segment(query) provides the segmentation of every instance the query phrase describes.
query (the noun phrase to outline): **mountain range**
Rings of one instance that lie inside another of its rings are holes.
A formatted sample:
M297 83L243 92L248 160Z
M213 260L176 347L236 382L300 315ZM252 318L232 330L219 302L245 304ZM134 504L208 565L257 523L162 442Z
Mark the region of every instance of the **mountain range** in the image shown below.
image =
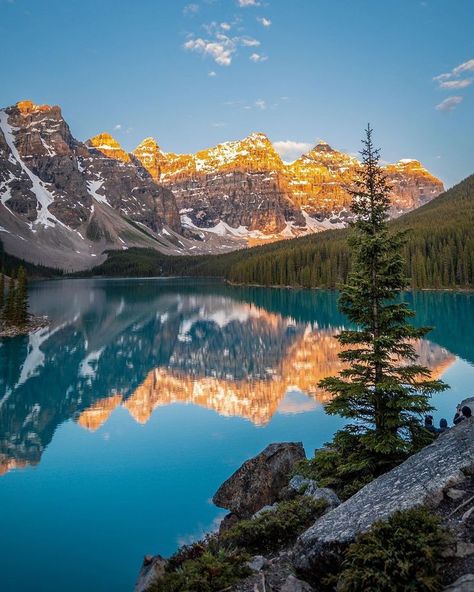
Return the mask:
M163 151L153 138L147 138L130 154L109 134L102 133L84 142L75 139L58 106L36 105L30 101L22 101L0 111L0 238L7 252L30 262L68 270L89 269L104 261L108 250L124 250L133 247L150 248L169 255L222 253L253 245L345 226L350 219L348 187L359 164L355 157L335 150L323 141L291 164L283 161L265 134L253 133L239 141L226 142L194 154L177 154ZM444 190L442 182L427 171L418 160L404 159L384 167L393 188L391 214L394 218L429 202Z

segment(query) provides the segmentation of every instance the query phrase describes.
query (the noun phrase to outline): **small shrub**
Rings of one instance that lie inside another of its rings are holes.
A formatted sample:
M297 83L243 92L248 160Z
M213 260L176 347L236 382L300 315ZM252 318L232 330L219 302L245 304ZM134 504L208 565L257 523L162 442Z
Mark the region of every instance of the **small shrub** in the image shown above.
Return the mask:
M317 450L313 458L300 461L294 468L294 474L300 474L305 477L316 480L320 487L328 487L334 490L341 500L346 500L382 473L379 467L372 465L370 461L370 456L364 446L363 440L358 434L345 431L338 431L335 436L333 441L324 448ZM399 464L394 461L393 465L388 465L384 470L388 470Z
M251 553L264 553L277 550L294 542L299 534L311 525L322 514L328 505L324 500L314 500L306 496L299 496L292 500L280 502L275 511L264 512L255 518L241 521L221 536L222 542L243 549Z
M440 521L423 507L395 513L389 520L375 523L369 532L361 535L347 550L338 581L337 588L338 592L365 592L371 590L378 590L386 592L434 592L442 589L440 573L442 562L442 553L448 541L447 536L440 526Z
M202 554L195 559L189 559L182 562L179 567L172 571L167 571L164 577L156 581L150 588L149 592L218 592L230 586L239 580L251 574L247 564L249 556L239 551L222 550L215 552L206 549Z

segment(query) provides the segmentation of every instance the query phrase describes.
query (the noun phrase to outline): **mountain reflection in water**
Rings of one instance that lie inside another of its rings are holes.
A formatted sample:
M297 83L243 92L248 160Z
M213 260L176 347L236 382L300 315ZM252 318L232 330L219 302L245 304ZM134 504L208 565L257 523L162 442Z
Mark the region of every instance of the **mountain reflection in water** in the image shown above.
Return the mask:
M4 341L0 348L0 474L15 468L38 464L58 425L72 418L87 430L96 430L105 423L116 407L123 406L138 423L147 423L155 408L178 402L199 405L226 416L241 416L260 426L267 424L275 413L302 413L327 400L327 394L317 386L321 379L340 371L340 345L334 337L346 322L337 310L337 299L334 293L233 288L214 282L201 282L190 287L185 281L141 280L66 280L35 284L31 294L31 310L50 316L53 324L29 337ZM415 344L422 363L428 366L439 377L457 358L441 345L427 340Z

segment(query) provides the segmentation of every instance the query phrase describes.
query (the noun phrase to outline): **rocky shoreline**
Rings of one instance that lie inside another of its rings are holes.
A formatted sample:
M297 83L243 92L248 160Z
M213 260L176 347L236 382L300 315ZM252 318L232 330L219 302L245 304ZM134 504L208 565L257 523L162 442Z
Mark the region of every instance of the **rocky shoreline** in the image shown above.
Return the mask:
M255 525L257 546L249 544L247 550L264 549L268 551L248 556L245 575L225 588L229 592L315 592L321 589L319 585L327 575L329 565L341 565L349 545L380 523L402 513L424 508L438 520L443 530L449 533L443 553L443 584L451 592L466 592L474 589L474 417L444 432L432 443L394 469L374 480L342 503L333 490L319 487L316 481L297 474L298 463L306 458L302 443L272 443L259 454L246 462L222 484L212 499L215 504L230 511L220 525L219 532L208 539L181 549L177 555L194 559L213 545L234 544L242 533L249 533ZM176 556L169 561L158 556L146 556L134 592L157 592L182 589L162 585L170 571L170 562L176 562ZM312 522L304 529L301 521L299 534L291 537L292 521L282 512L289 504L296 508L319 507ZM265 546L265 538L268 534L263 527L265 521L275 529L270 532L275 540L283 533L281 544L270 538ZM278 518L281 514L284 518L282 531L278 531ZM474 408L474 398L462 402ZM332 590L342 590L338 584Z
M4 321L0 321L0 338L10 338L33 333L40 329L49 325L49 319L45 316L30 316L26 324L21 326L13 325Z

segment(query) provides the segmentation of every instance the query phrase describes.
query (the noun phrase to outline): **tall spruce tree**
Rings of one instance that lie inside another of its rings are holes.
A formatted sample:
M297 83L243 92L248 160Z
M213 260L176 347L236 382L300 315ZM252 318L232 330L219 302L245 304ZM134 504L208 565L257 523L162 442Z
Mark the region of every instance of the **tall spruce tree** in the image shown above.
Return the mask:
M2 315L4 320L13 324L15 315L16 293L16 285L15 272L12 270L8 284L8 291L5 304Z
M349 241L352 252L352 270L345 285L341 289L339 307L356 328L342 331L338 338L344 348L339 357L347 366L338 376L323 379L320 385L334 397L325 409L330 414L336 414L350 420L349 424L337 433L332 445L315 456L316 466L325 482L334 486L346 497L370 480L401 462L422 443L427 435L419 422L420 416L430 410L429 396L448 387L440 381L433 380L428 369L417 362L414 341L426 335L428 328L415 328L407 322L415 314L398 298L408 283L404 273L405 263L401 253L405 240L405 233L390 233L387 224L390 201L390 188L380 162L380 150L373 148L372 129L368 125L361 153L362 163L352 191L352 211L355 217Z
M14 323L19 326L22 326L26 324L28 317L28 305L27 282L26 271L24 267L20 266L18 273L18 277L16 289L14 311Z

